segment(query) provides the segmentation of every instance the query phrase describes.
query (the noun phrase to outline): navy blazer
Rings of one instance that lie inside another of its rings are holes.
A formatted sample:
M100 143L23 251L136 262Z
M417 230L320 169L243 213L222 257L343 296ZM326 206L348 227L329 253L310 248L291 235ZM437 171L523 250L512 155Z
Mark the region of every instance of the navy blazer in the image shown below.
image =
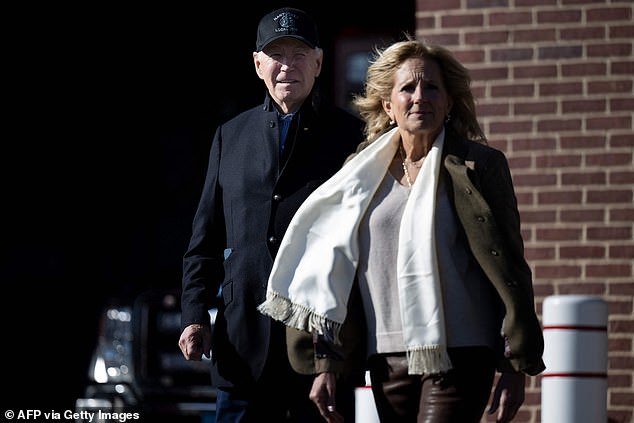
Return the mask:
M194 323L209 324L208 310L217 304L218 310L212 338L213 379L216 385L225 387L252 383L259 378L269 351L272 324L278 324L258 311L256 307L265 300L268 278L279 244L294 213L310 193L341 168L346 158L363 139L363 122L344 110L333 107L319 107L310 97L295 115L290 126L283 154L279 153L279 132L277 112L268 94L264 104L246 111L218 127L211 145L207 174L199 204L193 222L191 239L183 261L181 328ZM276 354L285 353L285 345L271 345Z

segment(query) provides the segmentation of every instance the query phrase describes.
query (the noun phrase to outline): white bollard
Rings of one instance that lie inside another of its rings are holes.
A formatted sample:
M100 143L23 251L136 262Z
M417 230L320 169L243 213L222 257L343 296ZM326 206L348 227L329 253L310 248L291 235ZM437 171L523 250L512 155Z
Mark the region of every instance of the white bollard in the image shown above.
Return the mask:
M365 376L365 386L355 388L355 423L380 423L374 399L371 388L371 383L369 371L366 371Z
M543 303L543 323L545 347L544 358L546 369L542 375L541 390L541 405L542 423L560 423L607 422L607 329L608 317L607 304L602 298L580 295L547 296Z

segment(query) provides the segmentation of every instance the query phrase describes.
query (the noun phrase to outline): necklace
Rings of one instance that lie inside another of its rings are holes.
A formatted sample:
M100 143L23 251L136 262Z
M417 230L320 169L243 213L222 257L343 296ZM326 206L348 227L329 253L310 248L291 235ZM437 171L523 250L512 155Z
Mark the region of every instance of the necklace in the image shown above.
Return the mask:
M410 189L412 186L412 182L407 166L406 162L405 155L402 145L399 145L399 151L401 158L403 170L409 187Z
M421 169L423 163L424 157L417 161L414 161L404 160L404 163L409 166L410 166Z

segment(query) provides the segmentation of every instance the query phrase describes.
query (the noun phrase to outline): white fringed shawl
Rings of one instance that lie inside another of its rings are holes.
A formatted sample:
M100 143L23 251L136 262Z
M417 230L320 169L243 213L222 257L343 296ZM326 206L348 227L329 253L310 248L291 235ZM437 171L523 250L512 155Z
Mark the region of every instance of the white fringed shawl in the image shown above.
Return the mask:
M339 331L346 316L348 297L355 277L358 261L358 226L374 194L385 175L400 143L400 136L395 128L380 137L359 153L308 197L295 214L282 241L269 278L266 299L258 308L262 313L282 322L291 327L321 334L334 343L339 341ZM452 366L447 353L444 315L435 244L434 222L435 202L444 136L444 130L436 140L428 154L414 184L403 213L399 235L397 266L397 277L404 335L410 374L437 373L449 370Z

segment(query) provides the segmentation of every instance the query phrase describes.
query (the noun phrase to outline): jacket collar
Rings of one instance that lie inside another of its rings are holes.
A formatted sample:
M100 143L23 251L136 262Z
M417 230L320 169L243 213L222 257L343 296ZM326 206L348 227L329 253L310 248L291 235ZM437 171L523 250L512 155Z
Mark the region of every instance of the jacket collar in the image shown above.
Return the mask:
M317 82L313 88L313 89L298 111L298 113L303 111L307 109L312 109L313 112L315 112L319 109L320 105L320 98L319 93L317 87ZM263 110L268 112L272 112L277 110L275 103L268 90L266 90L263 105Z

